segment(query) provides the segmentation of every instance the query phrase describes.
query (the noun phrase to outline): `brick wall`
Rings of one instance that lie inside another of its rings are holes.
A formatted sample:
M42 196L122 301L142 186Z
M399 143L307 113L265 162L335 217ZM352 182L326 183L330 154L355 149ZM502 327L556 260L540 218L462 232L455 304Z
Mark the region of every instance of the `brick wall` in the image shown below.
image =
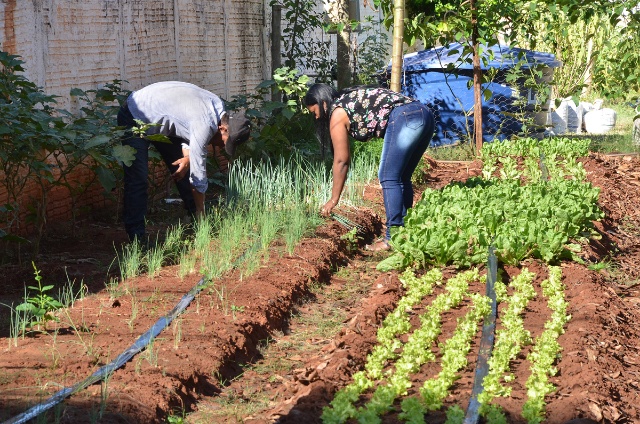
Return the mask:
M86 219L96 215L120 218L122 206L122 181L118 181L117 187L111 193L107 193L96 178L94 173L85 167L79 167L69 176L69 180L81 185L89 185L75 200L76 219ZM0 184L0 206L10 203L16 207L16 214L0 214L0 228L14 235L27 236L33 234L36 230L33 216L36 209L42 207L42 187L37 183L31 180L20 190L16 206L5 185ZM47 192L47 205L45 213L47 227L71 221L73 217L73 201L67 188L60 186L54 187L50 186ZM149 196L156 201L168 196L174 185L169 173L164 163L150 163L150 179ZM215 155L222 172L227 172L228 168L227 159L210 146L210 155ZM0 172L0 182L4 177Z

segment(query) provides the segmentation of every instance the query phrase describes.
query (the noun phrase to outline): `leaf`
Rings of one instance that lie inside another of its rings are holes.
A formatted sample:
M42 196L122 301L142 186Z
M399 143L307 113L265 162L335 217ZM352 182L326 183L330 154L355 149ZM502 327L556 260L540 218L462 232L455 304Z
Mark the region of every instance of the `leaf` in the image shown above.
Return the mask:
M79 88L72 88L70 91L70 95L73 96L86 96L86 92Z
M267 88L272 86L276 84L276 81L272 79L270 80L265 80L256 86L256 89Z
M166 136L161 134L153 134L151 135L146 135L145 138L153 142L158 142L171 144L171 140Z
M28 243L30 241L26 239L12 234L6 233L4 230L0 229L0 240L10 242L24 243Z
M112 148L112 156L118 161L122 162L127 166L131 166L135 158L136 149L130 146L117 145Z
M377 271L385 272L393 270L401 270L404 266L403 262L404 256L400 253L396 253L378 263L376 267Z
M100 134L88 140L85 144L84 148L88 150L89 149L105 144L109 143L111 141L111 137L105 134Z

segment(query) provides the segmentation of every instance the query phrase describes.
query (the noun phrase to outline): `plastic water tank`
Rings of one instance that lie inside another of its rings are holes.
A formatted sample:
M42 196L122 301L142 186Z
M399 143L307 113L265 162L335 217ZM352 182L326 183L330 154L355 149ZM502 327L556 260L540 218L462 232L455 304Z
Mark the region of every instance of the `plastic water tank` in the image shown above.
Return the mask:
M586 113L583 118L585 129L587 133L596 134L604 134L610 131L615 127L616 121L616 113L613 109L607 108L598 109L592 110Z

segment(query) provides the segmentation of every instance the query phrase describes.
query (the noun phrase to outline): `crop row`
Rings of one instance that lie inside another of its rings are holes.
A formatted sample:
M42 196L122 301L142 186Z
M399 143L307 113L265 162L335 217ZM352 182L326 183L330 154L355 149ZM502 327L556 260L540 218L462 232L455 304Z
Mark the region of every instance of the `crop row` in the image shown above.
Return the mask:
M495 246L497 258L503 263L516 265L524 259L534 257L550 263L566 257L574 257L573 253L579 246L572 244L572 240L582 240L592 235L592 221L602 218L603 214L597 205L599 189L582 180L562 177L536 181L525 184L520 178L472 178L463 183L452 183L440 190L427 189L418 203L406 213L405 227L398 227L392 234L391 242L397 252L378 265L379 270L402 269L411 266L423 267L453 264L460 267L468 267L487 262L489 245Z
M324 423L343 423L352 418L362 423L380 423L382 416L391 411L396 400L401 399L399 419L411 423L423 423L426 412L440 410L454 383L468 364L467 359L480 322L490 311L489 297L469 291L469 282L483 281L485 276L479 274L477 269L468 270L448 280L443 290L426 309L420 317L420 326L412 332L409 320L413 308L442 284L442 273L437 269L433 269L418 278L411 271L405 271L400 279L407 289L407 296L403 297L396 308L384 321L378 332L378 343L368 358L364 369L353 375L353 382L338 392L329 407L325 408L322 417ZM567 303L564 298L564 287L560 281L562 276L560 267L550 266L549 278L541 283L551 315L545 324L545 331L534 341L524 324L524 314L529 301L537 296L533 284L536 275L524 268L507 286L500 281L496 281L496 292L499 302L506 304L500 317L501 326L497 332L495 344L489 363L489 371L483 381L483 391L478 397L481 407L481 414L491 423L507 423L504 412L493 402L494 398L510 396L515 377L510 370L511 361L524 351L525 346L531 346L526 360L531 364L531 373L526 382L527 398L523 406L522 415L529 423L539 423L544 419L545 407L544 397L555 389L548 379L557 372L553 365L560 351L557 340L570 316L566 312ZM441 315L447 311L461 306L465 299L471 299L467 313L459 318L453 334L441 344L438 358L432 349L441 332ZM441 369L437 375L424 381L419 390L420 396L406 396L412 386L412 378L426 362L440 361ZM453 405L447 409L447 424L462 423L465 414L459 406ZM406 344L399 341L402 335L408 335Z

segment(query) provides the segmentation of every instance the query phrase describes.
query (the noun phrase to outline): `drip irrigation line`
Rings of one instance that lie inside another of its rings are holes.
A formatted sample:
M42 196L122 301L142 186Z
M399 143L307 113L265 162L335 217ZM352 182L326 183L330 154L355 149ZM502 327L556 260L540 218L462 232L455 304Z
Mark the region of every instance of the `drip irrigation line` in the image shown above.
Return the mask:
M541 147L540 146L540 140L537 140L537 146L539 150L539 167L541 171L541 179L544 181L549 181L549 172L545 162L546 157Z
M330 216L334 219L341 225L350 231L355 228L357 233L361 235L366 234L365 228L358 224L353 222L347 218L341 215L332 212Z
M476 424L479 420L480 404L478 401L478 396L483 390L483 381L488 372L488 361L491 355L495 337L495 330L497 311L497 303L495 289L495 283L497 280L497 258L495 254L495 249L492 244L489 248L488 267L486 287L486 293L491 301L491 311L489 315L485 317L482 330L482 337L480 343L478 357L476 365L473 388L470 401L465 415L464 424Z
M206 280L204 276L198 282L188 293L184 295L178 303L169 313L162 317L146 332L139 337L134 344L118 356L115 360L99 369L86 379L70 387L65 388L59 391L45 401L10 419L3 422L2 424L16 424L23 423L50 409L68 397L93 384L107 377L128 362L131 358L142 350L156 337L181 313L182 313L200 291L204 288ZM237 268L239 264L243 262L248 254L254 252L261 244L261 238L258 238L257 242L249 249L242 254L233 264L231 268Z
M109 376L116 370L128 362L133 356L141 351L185 309L190 303L198 292L201 291L205 284L204 276L178 303L169 313L157 320L155 324L146 332L137 339L134 344L118 356L115 360L99 369L86 379L70 387L65 388L57 392L47 400L12 418L2 424L14 424L23 423L35 417L51 408L62 401L66 398L91 385Z
M541 172L541 178L545 181L549 181L549 172L547 167L545 163L545 156L541 151L539 161L539 165Z

